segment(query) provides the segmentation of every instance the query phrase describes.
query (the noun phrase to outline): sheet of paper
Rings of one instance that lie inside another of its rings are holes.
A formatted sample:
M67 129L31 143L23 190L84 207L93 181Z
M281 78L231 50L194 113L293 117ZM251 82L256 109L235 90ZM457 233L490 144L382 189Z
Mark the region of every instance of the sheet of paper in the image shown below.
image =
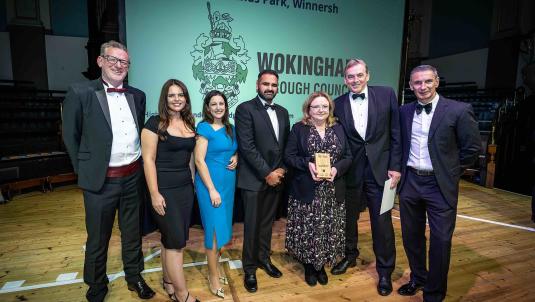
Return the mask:
M380 214L382 214L392 209L394 204L394 201L396 193L396 186L392 189L390 189L391 181L391 179L389 179L385 181L384 188L381 205Z

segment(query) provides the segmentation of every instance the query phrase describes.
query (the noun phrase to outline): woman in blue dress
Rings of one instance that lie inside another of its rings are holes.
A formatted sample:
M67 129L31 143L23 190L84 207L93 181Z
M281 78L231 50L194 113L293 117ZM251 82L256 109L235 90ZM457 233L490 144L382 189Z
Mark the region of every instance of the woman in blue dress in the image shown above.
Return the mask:
M197 139L194 151L195 161L197 172L195 178L195 186L199 204L202 221L205 233L205 244L208 266L208 280L211 293L224 299L224 291L220 283L228 284L226 278L220 275L218 264L219 252L222 247L229 242L232 236L232 220L235 186L237 158L237 145L234 127L229 121L228 103L225 95L219 91L213 90L205 96L203 104L203 120L197 125Z

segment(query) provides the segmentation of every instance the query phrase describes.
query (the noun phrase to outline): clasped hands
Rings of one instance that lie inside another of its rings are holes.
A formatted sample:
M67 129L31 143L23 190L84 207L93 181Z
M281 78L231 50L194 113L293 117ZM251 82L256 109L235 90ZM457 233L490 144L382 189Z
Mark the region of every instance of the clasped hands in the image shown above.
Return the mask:
M274 187L280 184L285 175L286 171L285 170L281 168L278 168L269 173L265 178L266 181L268 185Z
M309 162L309 169L311 176L314 181L321 181L325 179L319 178L317 176L317 172L315 163L311 162ZM331 177L327 179L328 181L333 182L337 174L337 170L333 165L331 168Z

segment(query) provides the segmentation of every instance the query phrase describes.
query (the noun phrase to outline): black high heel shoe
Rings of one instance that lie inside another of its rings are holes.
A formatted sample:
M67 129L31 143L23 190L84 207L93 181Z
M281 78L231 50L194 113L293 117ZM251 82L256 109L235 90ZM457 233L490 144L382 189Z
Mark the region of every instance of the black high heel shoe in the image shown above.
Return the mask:
M173 293L174 298L173 301L179 301L179 302L181 301L177 298L176 293ZM190 295L189 290L186 298L184 301L185 302L187 302L189 298ZM201 301L196 298L195 299L195 302L199 302Z
M165 286L165 284L169 284L172 285L172 283L167 281L166 280L162 278L162 287L166 293L172 301L179 301L177 300L176 299L175 292L171 293L168 292Z

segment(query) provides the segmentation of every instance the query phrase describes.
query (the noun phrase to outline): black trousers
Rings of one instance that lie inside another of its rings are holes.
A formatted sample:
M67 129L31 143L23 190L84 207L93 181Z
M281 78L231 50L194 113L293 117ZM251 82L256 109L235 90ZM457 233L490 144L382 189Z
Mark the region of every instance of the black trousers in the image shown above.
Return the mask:
M400 210L403 244L408 258L411 271L411 280L424 286L424 301L443 301L446 295L447 287L447 282L451 253L452 238L455 227L457 209L450 206L441 193L435 176L418 176L409 169L403 188L400 192ZM429 258L427 262L426 247L426 216L429 224L430 235Z
M106 272L106 267L108 248L116 213L118 212L121 237L122 258L125 274L125 278L128 283L133 283L140 280L140 274L144 268L144 264L141 246L140 213L139 184L141 172L139 171L127 177L107 178L100 192L83 191L86 220L87 239L84 268L84 282L90 286L100 287L108 283Z
M366 158L366 162L362 166L358 168L362 173L358 177L357 184L348 184L346 194L346 245L345 250L347 258L355 258L360 254L357 248L358 240L358 221L362 204L366 202L369 210L373 244L373 249L376 259L376 269L379 276L390 277L395 267L396 250L395 249L395 237L392 222L391 211L379 215L380 211L383 191L384 189L383 184L377 184L371 168Z
M367 199L372 233L373 249L376 259L376 269L379 276L390 277L395 267L396 252L395 247L395 237L392 222L391 211L389 211L380 215L380 211L384 186L384 184L378 184L376 181L371 168L369 164L367 164L364 171L364 192Z
M363 198L362 188L353 186L355 184L351 184L346 187L345 202L346 202L345 239L345 257L351 259L355 259L359 256L358 243L358 220L360 216L362 205L365 201L365 198Z
M244 207L244 234L242 254L242 261L243 269L246 274L255 274L259 262L266 262L270 259L272 228L276 210L280 199L280 191L274 188L270 187L262 191L257 191L241 190L241 195Z

